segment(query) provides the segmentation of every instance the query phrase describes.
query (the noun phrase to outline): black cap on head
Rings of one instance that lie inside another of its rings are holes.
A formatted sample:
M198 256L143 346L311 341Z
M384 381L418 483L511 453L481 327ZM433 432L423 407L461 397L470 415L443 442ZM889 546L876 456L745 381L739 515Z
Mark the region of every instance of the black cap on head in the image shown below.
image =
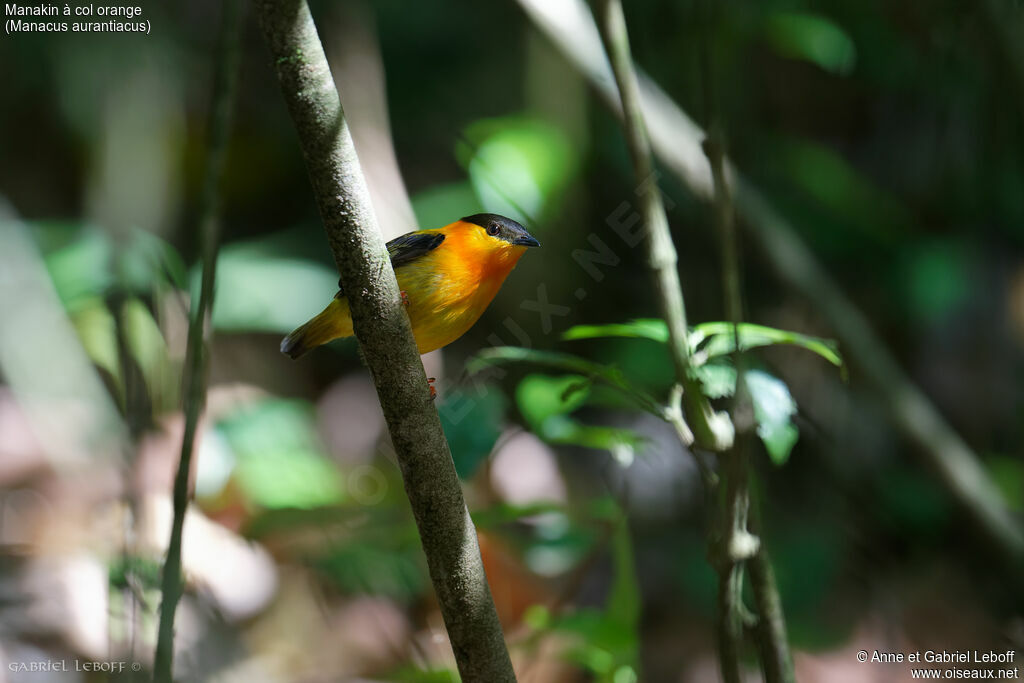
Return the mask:
M540 246L539 242L520 224L516 221L500 215L491 213L480 213L471 216L463 217L462 221L480 226L490 235L514 245L532 247Z

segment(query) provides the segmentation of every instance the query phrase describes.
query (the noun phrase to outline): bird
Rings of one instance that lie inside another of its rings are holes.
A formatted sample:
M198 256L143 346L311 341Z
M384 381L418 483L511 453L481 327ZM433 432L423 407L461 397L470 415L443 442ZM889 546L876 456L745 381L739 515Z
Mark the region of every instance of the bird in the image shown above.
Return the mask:
M512 219L493 213L481 213L465 217L441 228L415 231L394 238L386 244L419 353L424 354L452 343L472 327L492 301L507 277L528 248L541 245L521 224ZM347 294L339 281L339 291L323 311L285 337L279 349L294 360L312 349L335 339L353 336L353 329Z

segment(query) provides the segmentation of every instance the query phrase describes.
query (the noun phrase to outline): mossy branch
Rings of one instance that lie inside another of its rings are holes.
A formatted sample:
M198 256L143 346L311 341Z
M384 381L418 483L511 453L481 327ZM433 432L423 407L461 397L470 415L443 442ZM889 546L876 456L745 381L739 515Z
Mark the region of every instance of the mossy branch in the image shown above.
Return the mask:
M470 520L452 458L430 395L423 366L416 347L342 108L317 31L305 0L256 0L255 7L289 112L294 122L327 236L350 304L356 336L375 383L427 559L428 566L463 681L514 681L514 674L482 564L475 528Z

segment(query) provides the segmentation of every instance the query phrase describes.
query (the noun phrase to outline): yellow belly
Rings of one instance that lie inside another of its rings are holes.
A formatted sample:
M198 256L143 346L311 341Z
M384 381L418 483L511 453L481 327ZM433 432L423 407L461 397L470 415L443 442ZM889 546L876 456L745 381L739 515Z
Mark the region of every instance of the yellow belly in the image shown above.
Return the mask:
M405 294L408 314L419 352L424 354L447 345L459 338L477 321L497 292L498 287L478 287L468 292L428 269L404 268L398 272L398 286ZM353 336L353 329L348 301L344 297L335 300L317 316L291 335L301 340L303 351L339 338Z

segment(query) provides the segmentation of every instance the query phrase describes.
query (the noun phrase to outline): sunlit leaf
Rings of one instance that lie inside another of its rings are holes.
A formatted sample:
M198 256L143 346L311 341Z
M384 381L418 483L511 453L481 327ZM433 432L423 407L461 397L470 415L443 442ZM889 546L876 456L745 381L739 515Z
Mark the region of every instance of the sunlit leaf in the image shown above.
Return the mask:
M741 323L738 327L740 346L742 350L772 345L795 345L815 353L837 366L843 366L836 343L831 340L749 323ZM702 344L701 350L705 358L714 358L732 353L735 348L735 338L733 324L726 322L707 322L694 326L690 340L691 346L697 347Z
M844 30L828 18L814 14L794 12L774 12L768 18L765 25L765 35L768 42L776 51L786 57L808 61L832 73L844 75L852 70L856 61L856 49L852 40Z
M632 430L612 427L585 425L567 416L587 400L592 382L589 378L578 375L568 375L559 377L531 374L524 378L516 388L517 405L534 432L548 442L573 445L588 448L607 450L624 466L630 465L642 439Z
M467 169L474 189L486 209L526 222L551 212L564 189L575 174L576 156L567 137L561 130L542 120L525 117L509 117L478 121L468 127L456 155Z
M88 299L79 299L71 319L82 345L92 362L107 372L113 380L119 394L123 389L123 381L117 337L117 326L115 318L102 299L92 298Z
M170 409L176 405L178 389L180 385L180 375L170 359L166 342L160 329L150 310L137 298L131 298L122 306L121 319L126 348L140 369L147 387L150 399L156 411Z
M515 397L520 411L530 424L539 426L553 416L565 415L573 411L585 402L590 390L590 380L580 375L567 375L558 377L536 374L529 374L516 387Z
M835 341L750 323L740 323L738 328L741 350L770 345L796 345L816 353L837 366L843 366ZM563 339L570 340L611 337L643 338L661 342L668 342L668 331L665 322L659 319L637 319L626 323L601 325L580 325L572 327L563 334ZM696 364L701 364L709 359L731 353L736 346L732 323L723 322L706 322L694 326L689 332L688 341Z
M217 282L212 314L213 324L217 329L227 331L258 331L287 333L317 313L330 302L337 290L338 275L329 268L319 263L290 258L282 258L240 245L228 245L221 249L217 267Z
M701 383L702 391L708 398L715 399L730 396L734 393L736 381L736 370L730 365L719 363L707 363L691 368L690 373Z
M772 461L779 466L786 462L799 436L798 428L791 421L797 409L796 404L784 382L760 370L748 370L743 374L753 405L758 434L765 446Z
M104 296L114 280L111 268L113 248L107 235L95 228L82 228L78 226L59 226L64 239L58 241L52 233L59 228L51 228L47 237L56 245L54 249L45 254L45 263L59 297L66 308L73 311L80 305L88 305L89 299Z
M565 331L561 337L565 340L573 340L611 337L644 338L664 343L668 341L668 333L667 326L662 319L636 319L626 323L599 325L576 325Z

